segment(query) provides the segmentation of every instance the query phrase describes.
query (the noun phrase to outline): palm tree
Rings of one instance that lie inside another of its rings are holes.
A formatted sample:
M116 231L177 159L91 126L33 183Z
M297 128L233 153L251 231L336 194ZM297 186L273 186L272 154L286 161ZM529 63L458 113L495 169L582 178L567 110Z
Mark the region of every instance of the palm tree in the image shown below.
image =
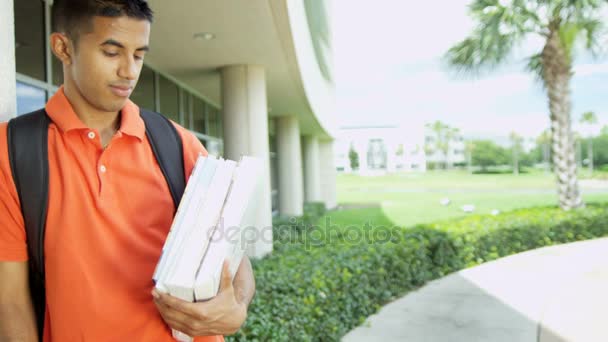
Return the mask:
M447 126L446 125L445 139L445 143L443 147L443 151L445 159L444 164L446 165L446 169L451 169L452 167L450 156L449 157L450 151L451 143L455 141L458 137L460 132L460 129Z
M589 111L582 114L580 121L581 124L586 124L590 126L594 126L598 122L597 117L594 112ZM587 145L588 149L587 153L587 157L589 161L589 173L592 174L594 169L593 156L593 138L591 134L588 138L588 143Z
M588 49L595 53L599 52L603 24L600 18L600 11L608 4L607 0L474 0L470 6L470 13L477 23L476 27L470 36L454 46L446 54L446 61L452 66L461 71L476 74L482 71L495 69L506 61L515 47L532 35L540 36L543 41L542 50L528 59L528 69L537 75L547 92L550 112L552 137L553 160L557 178L560 207L566 210L583 206L578 184L574 147L571 129L571 112L570 85L573 69L574 48L582 43Z
M513 172L515 176L519 175L519 154L522 148L523 138L515 132L511 132L510 137L511 142L512 146L513 164Z
M474 141L466 141L465 145L465 149L467 160L467 169L469 173L473 173L472 164L472 155L475 148L475 144Z
M426 125L435 135L434 144L433 146L427 145L427 150L433 154L436 152L441 151L443 154L443 164L445 170L447 167L447 153L449 149L449 142L445 140L447 136L447 132L450 128L449 126L438 120L434 122Z
M550 161L551 154L550 150L551 144L551 133L548 129L543 131L539 137L536 140L537 145L542 148L543 159L543 163L545 167L545 173L549 173L551 168Z

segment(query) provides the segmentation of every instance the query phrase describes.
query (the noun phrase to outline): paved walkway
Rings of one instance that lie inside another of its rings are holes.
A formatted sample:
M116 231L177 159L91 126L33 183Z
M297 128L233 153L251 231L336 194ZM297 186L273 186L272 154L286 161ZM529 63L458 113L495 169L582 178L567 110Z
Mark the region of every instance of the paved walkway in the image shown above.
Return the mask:
M564 341L599 342L608 342L608 238L594 240L544 248L511 256L458 272L432 282L400 299L389 304L343 338L343 342L374 341L457 342L495 341L500 342L560 342Z

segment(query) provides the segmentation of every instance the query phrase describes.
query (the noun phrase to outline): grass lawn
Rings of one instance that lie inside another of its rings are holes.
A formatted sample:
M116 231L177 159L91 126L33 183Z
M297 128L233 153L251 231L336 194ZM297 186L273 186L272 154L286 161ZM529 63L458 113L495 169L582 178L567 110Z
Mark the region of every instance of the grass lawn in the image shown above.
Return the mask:
M432 171L426 173L396 174L374 177L365 177L349 174L339 174L337 180L338 202L345 207L356 207L363 210L357 213L357 218L348 219L345 215L353 215L355 211L337 212L329 216L340 216L340 222L345 220L354 224L369 221L373 224L387 224L372 210L364 210L366 206L382 208L382 213L394 224L401 226L410 226L415 224L460 217L466 215L461 208L464 204L474 204L476 214L490 214L492 210L496 209L502 212L520 208L548 205L558 205L554 175L541 172L524 173L517 176L510 174L472 175L462 171ZM583 188L583 197L586 202L608 202L608 191ZM447 197L451 200L450 206L441 206L440 200Z

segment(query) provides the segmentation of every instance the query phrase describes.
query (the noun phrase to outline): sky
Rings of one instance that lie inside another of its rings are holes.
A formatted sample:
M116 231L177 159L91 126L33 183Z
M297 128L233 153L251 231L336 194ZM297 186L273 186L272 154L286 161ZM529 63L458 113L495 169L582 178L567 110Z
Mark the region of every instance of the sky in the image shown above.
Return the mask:
M533 76L525 71L522 62L524 58L542 49L542 39L531 38L515 51L513 58L501 69L476 79L466 79L448 70L441 61L442 55L452 46L466 37L474 25L467 13L467 5L471 0L435 0L415 1L393 0L334 0L332 10L333 49L334 59L333 71L336 87L336 103L339 126L397 125L418 130L426 123L438 120L461 129L466 138L505 140L512 131L529 138L535 137L550 126L546 93ZM595 60L581 53L575 61L575 75L571 83L573 104L572 117L574 128L584 134L589 134L608 124L608 56ZM586 111L595 111L600 122L592 131L578 125L579 116Z

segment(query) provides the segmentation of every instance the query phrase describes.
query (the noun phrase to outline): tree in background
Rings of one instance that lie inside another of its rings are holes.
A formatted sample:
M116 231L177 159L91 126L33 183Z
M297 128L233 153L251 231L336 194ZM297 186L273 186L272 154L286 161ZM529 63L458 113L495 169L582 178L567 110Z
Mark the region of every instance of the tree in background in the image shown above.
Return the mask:
M548 130L544 130L539 136L536 140L536 144L539 146L542 152L542 160L545 167L545 173L549 173L551 169L551 148L550 150L551 142L551 132Z
M452 163L449 155L450 153L450 148L452 147L451 143L454 142L459 135L461 131L457 128L447 126L446 128L445 135L445 142L447 142L443 145L444 151L443 149L443 154L445 158L444 163L446 165L446 169L451 169L452 167Z
M494 0L474 0L469 7L470 14L476 22L475 28L470 36L451 48L446 54L446 60L452 66L464 72L475 74L485 70L494 70L508 59L514 49L531 36L540 36L544 42L540 52L529 58L528 69L536 74L546 90L549 102L552 136L553 160L557 181L560 206L565 210L581 207L583 203L579 190L574 148L571 129L571 112L570 85L573 72L574 46L582 46L596 53L601 47L600 36L603 32L603 23L600 16L601 10L608 5L607 0L512 0L508 1Z
M593 156L594 170L600 169L604 170L608 170L608 129L604 129L599 136L593 137L592 141L593 147ZM586 139L583 143L583 151L588 151L588 147L589 141Z
M472 156L472 161L475 166L480 166L483 172L488 172L488 168L492 166L496 166L508 164L508 158L507 153L504 148L489 140L477 140L472 142L474 145Z
M513 171L514 175L519 175L519 163L520 155L523 151L523 138L515 132L511 132L510 134L511 148L513 164Z
M350 166L352 170L358 170L359 168L359 156L353 145L351 144L350 146L348 155L350 163Z
M469 173L473 173L472 164L472 155L475 148L475 142L473 141L466 141L465 144L465 150L467 161L467 169Z
M577 165L578 169L582 170L582 146L581 142L582 138L579 132L573 130L572 135L575 146L575 158Z
M429 154L434 154L438 152L443 153L443 160L445 161L446 159L445 151L449 148L448 143L446 140L446 132L449 128L449 126L438 120L430 124L425 125L432 131L434 135L434 139L432 144L428 143L426 144L425 149ZM447 164L444 162L443 167L444 169L447 168Z
M590 134L587 140L587 158L589 161L589 173L592 174L594 169L593 140L593 136ZM598 120L594 112L589 111L582 114L580 121L580 123L592 127L597 124Z
M425 151L427 155L433 155L436 153L441 152L442 165L445 170L452 167L449 154L452 142L459 136L460 130L457 128L452 127L440 121L436 121L425 126L432 131L434 135L432 143L427 142L425 146Z

